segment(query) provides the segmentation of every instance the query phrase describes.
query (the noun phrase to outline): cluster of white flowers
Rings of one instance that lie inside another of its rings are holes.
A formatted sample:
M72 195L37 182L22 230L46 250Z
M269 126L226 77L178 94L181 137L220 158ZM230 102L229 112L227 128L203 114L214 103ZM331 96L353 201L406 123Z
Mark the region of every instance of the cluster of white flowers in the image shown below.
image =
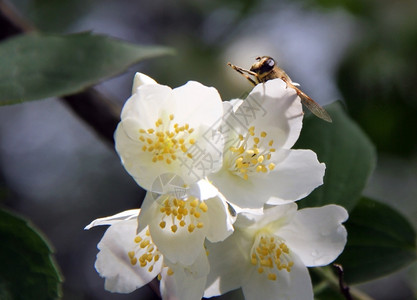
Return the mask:
M132 94L122 109L121 120L115 133L116 149L126 170L147 193L141 208L127 211L93 221L86 229L99 225L110 225L98 245L99 251L95 266L100 275L105 278L105 288L111 292L128 293L145 285L156 277L160 280L160 292L163 299L195 300L219 295L241 287L246 299L313 299L313 290L307 267L329 265L342 251L346 242L347 233L342 224L348 217L345 208L335 205L297 210L296 202L323 183L325 165L319 162L314 151L290 149L300 136L303 114L299 96L279 78L256 86L245 100L222 101L216 89L191 81L175 90L159 84L145 74L136 73Z

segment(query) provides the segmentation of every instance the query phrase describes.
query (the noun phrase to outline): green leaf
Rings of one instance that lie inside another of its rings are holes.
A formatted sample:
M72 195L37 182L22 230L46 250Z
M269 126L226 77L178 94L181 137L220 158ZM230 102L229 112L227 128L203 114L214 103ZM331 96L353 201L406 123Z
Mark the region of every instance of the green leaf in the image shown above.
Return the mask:
M34 24L36 28L43 32L54 33L62 32L68 29L71 25L84 17L92 8L93 0L58 0L60 1L52 0L13 0L13 6L27 19Z
M59 298L61 293L61 278L56 265L52 257L52 250L41 234L28 224L27 221L0 209L0 238L1 242L0 253L0 293L1 299L5 299L24 300L29 299L46 300Z
M337 261L340 264L344 266L345 278L348 283L357 283L377 278L393 272L415 261L417 257L416 246L416 233L408 221L398 212L386 205L370 199L362 198L350 214L349 219L345 225L348 232L348 241L344 251Z
M326 171L324 179L324 184L311 193L308 197L298 202L299 207L309 207L322 206L328 204L337 204L342 206L349 210L353 208L360 197L370 175L375 167L376 155L374 147L367 137L357 125L349 118L339 102L337 102L325 107L333 119L333 123L327 123L311 114L305 118L300 138L294 148L305 149L311 149L317 153L319 161L326 163Z
M316 300L346 300L346 299L340 292L335 289L330 287L326 287L326 288L315 293L314 298Z
M170 49L164 47L148 46L140 46L103 36L85 33L62 36L56 35L23 35L7 40L0 45L0 98L0 105L11 104L24 101L41 99L49 97L69 95L78 92L107 78L122 72L129 66L142 60L172 53Z

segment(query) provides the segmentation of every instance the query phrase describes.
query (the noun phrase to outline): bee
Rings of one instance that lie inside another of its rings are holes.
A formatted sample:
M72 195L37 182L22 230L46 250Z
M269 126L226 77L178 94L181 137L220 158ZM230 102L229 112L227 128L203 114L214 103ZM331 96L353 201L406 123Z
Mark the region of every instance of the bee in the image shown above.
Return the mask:
M230 63L228 65L245 77L249 81L255 86L260 83L263 83L269 80L279 78L285 82L287 86L294 89L304 105L315 115L320 118L328 122L333 122L330 116L324 108L323 108L306 94L298 88L299 84L293 82L283 69L278 67L274 59L268 56L256 57L256 62L251 66L250 70L243 69ZM249 77L253 75L253 78Z

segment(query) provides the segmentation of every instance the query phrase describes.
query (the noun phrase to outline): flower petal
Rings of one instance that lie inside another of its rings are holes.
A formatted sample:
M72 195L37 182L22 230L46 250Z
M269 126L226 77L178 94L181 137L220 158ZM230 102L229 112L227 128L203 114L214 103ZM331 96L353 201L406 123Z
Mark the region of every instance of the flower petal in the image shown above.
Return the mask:
M239 288L252 271L253 267L250 263L249 258L250 249L251 245L249 241L238 232L236 232L222 242L214 243L206 242L206 248L208 252L208 257L210 264L210 272L207 278L207 287L204 294L204 297L210 297L220 295L232 290Z
M286 204L277 206L266 207L263 212L263 214L241 213L238 217L234 225L237 228L248 231L254 230L255 232L264 227L268 227L273 230L277 230L286 224L290 223L297 211L297 204L291 202Z
M188 191L189 195L193 196L201 200L206 200L210 198L216 197L219 193L218 189L208 181L203 179L204 180L200 180L194 184L191 185Z
M137 225L137 231L139 232L145 229L151 221L152 219L152 214L150 213L146 213L146 211L149 211L155 208L151 206L153 206L155 201L154 196L152 192L147 192L141 206L141 211L138 215L137 220L138 227Z
M221 123L221 117L223 114L223 107L220 95L216 89L212 87L208 87L194 81L189 81L184 85L174 89L173 92L173 97L177 103L180 103L174 113L176 120L186 120L190 127L199 127L201 124L209 126L213 130L217 129Z
M262 179L256 177L256 183L261 189L269 191L271 197L265 202L268 204L274 205L286 203L289 201L295 201L303 198L310 194L314 189L323 184L323 179L325 171L325 164L318 161L317 156L312 150L284 150L282 149L277 152L285 153L285 159L275 166L275 169Z
M123 129L126 127L130 127L136 122L129 118L119 123L115 133L116 149L126 170L134 179L139 185L146 189L151 189L153 183L155 178L148 176L148 170L152 168L152 155L147 152L142 151L140 144L134 139L128 136L126 130ZM139 133L139 129L135 130L128 129L129 134L135 134ZM169 170L165 171L169 173Z
M162 278L160 287L162 298L164 300L194 300L202 298L206 282L206 277L196 278L191 278L187 276L182 272L178 270L174 271L174 275L167 275L167 271L165 269L162 273Z
M321 266L329 264L337 258L343 250L345 246L347 237L347 233L345 227L341 224L348 219L348 213L343 207L336 205L328 205L320 208L307 208L299 210L290 224L284 227L279 231L278 235L286 240L288 247L300 256L300 258L306 266Z
M137 218L138 215L140 211L140 209L130 209L132 210L127 210L117 214L107 217L99 218L93 221L83 229L87 230L92 228L92 227L104 225L112 225L121 221L123 221Z
M207 275L209 271L209 266L207 256L203 250L192 266L184 266L180 264L173 264L167 260L165 260L166 265L170 268L173 273L169 276L168 272L168 268L164 268L161 274L162 277L160 287L162 298L165 300L188 300L201 299L203 295L206 282Z
M226 116L230 114L231 112L235 112L238 108L243 102L245 100L239 99L232 99L228 101L223 101L223 106L224 116Z
M292 255L294 264L290 272L284 270L278 271L278 276L276 280L269 280L266 278L266 274L260 274L257 272L253 272L251 277L246 280L242 287L243 293L246 300L272 299L289 300L314 300L313 291L310 277L307 269L300 259L296 255Z
M265 203L266 200L269 199L269 192L265 190L264 191L257 188L254 182L250 180L246 180L230 172L227 169L223 168L218 172L207 177L211 180L216 187L220 190L225 197L234 207L236 206L238 211L249 209L261 209ZM259 193L264 193L268 194L263 197L259 197Z
M161 270L161 262L155 264L152 272L137 266L132 266L127 253L135 249L135 245L134 240L136 236L136 220L129 220L125 221L121 221L110 226L97 246L100 250L97 256L95 266L100 275L105 278L105 288L110 291L121 293L129 293L151 281Z
M135 94L137 90L137 88L143 85L148 84L157 84L157 82L155 80L148 76L142 73L138 72L136 72L134 77L132 89L132 94Z
M208 207L208 212L207 210L208 218L210 223L207 232L207 239L212 242L216 242L221 241L225 239L233 233L233 226L234 218L230 214L228 210L228 206L224 198L220 194L219 196L211 198L205 201Z
M254 126L260 128L267 126L276 127L276 132L274 138L276 148L291 148L298 139L302 126L303 112L300 98L296 94L294 89L286 87L286 83L280 79L274 79L258 85L253 89L246 99L247 104L242 103L235 114L241 114L241 118L243 122L249 122L248 126ZM248 119L248 112L253 113L253 119ZM258 109L257 113L253 110Z
M167 86L156 84L147 84L139 87L136 91L126 102L123 107L121 114L121 118L122 120L129 117L137 119L140 123L141 127L145 130L154 126L154 122L160 117L160 108L164 106L168 108L176 103L172 99L173 90Z

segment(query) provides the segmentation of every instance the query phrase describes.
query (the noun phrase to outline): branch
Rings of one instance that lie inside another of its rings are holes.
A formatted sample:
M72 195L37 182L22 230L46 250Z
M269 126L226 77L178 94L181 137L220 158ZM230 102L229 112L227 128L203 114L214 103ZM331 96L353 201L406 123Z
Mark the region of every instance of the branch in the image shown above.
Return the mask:
M312 269L315 273L326 280L330 287L331 287L336 290L340 290L340 274L338 279L332 270L328 267L318 267ZM355 288L349 288L349 293L351 298L347 298L345 299L367 300L374 300L371 297L359 290ZM343 295L346 297L345 293Z
M350 293L350 289L349 286L346 285L343 278L344 277L344 273L342 265L334 263L333 266L336 270L338 275L340 292L342 293L342 294L346 299L347 300L353 300L353 299Z
M117 125L120 120L120 107L93 88L89 88L79 93L62 97L62 101L79 117L83 120L104 140L112 147L114 146L113 135ZM36 28L19 15L10 5L3 0L0 0L0 39L2 40L18 34L27 33L36 31Z
M63 97L62 100L75 114L93 128L95 132L109 144L112 148L114 144L113 135L115 130L120 120L120 107L93 88L89 88L83 91L83 92Z

